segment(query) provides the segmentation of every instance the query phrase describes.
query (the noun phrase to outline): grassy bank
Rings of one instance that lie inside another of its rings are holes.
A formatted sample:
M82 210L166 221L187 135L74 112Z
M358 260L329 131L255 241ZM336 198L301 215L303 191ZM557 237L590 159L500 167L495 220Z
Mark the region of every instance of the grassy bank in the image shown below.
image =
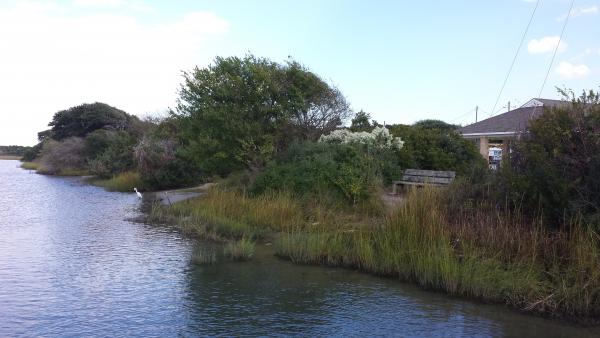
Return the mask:
M127 192L131 192L135 187L142 191L146 189L139 173L130 171L118 174L109 179L105 179L95 178L89 180L89 184L90 183L97 186L102 187L109 191Z
M176 204L170 208L158 208L152 213L154 217L178 223L186 232L206 238L221 239L260 238L273 233L277 255L297 263L315 264L347 267L416 283L426 288L486 301L503 303L524 311L588 322L596 322L600 315L600 239L596 233L577 224L571 234L545 232L540 224L527 224L517 215L505 212L476 212L451 216L443 209L444 201L440 191L427 189L410 191L403 205L387 213L365 215L328 202L297 198L285 193L270 194L252 198L238 192L212 189L205 197Z
M21 158L21 156L11 155L0 155L0 160L20 160Z
M29 170L37 170L40 168L40 164L37 162L22 162L20 166L21 168Z
M91 174L86 170L70 168L64 168L57 171L49 169L41 163L36 161L37 162L22 162L20 167L24 169L31 170L35 170L37 173L45 175L66 176L85 176Z

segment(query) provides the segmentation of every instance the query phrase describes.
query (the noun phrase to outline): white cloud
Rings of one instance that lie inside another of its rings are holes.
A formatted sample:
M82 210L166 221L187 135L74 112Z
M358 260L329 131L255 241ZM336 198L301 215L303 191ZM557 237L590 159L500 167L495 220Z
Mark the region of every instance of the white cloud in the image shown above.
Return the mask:
M148 12L153 11L153 8L141 0L73 0L73 5L80 7L100 7L119 8L123 8L130 9L136 11L141 11Z
M20 6L5 10L0 9L0 40L2 44L0 61L0 144L14 143L31 144L35 141L35 132L45 129L55 111L86 102L102 101L135 114L142 114L156 112L174 105L177 91L181 78L181 70L188 70L197 64L201 66L210 62L217 53L213 46L216 39L228 31L229 23L212 12L192 12L176 20L159 24L144 23L133 16L109 14L95 14L72 16L65 16L63 11L32 6Z
M585 15L595 14L599 12L599 10L598 6L594 5L587 7L577 7L570 11L570 17L577 17ZM557 18L557 21L561 21L566 19L567 18L567 14L565 14Z
M590 69L587 65L583 64L578 64L576 65L566 61L562 61L556 68L556 73L566 78L579 78L584 77L590 73Z
M124 4L124 0L74 0L73 3L77 6L109 6L116 7Z
M529 53L534 54L549 53L554 51L559 42L560 38L557 36L547 36L549 37L544 37L540 39L532 39L528 44L528 49ZM568 46L566 42L561 41L558 48L558 52L564 52Z

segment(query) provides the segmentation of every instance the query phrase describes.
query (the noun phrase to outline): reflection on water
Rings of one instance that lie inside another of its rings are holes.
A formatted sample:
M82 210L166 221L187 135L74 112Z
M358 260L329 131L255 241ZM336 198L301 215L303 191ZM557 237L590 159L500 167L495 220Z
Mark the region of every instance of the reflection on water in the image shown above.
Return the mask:
M575 327L513 312L502 307L473 303L418 289L389 279L382 279L346 270L293 265L274 258L268 248L258 250L256 259L246 263L222 262L213 266L200 267L190 264L190 257L195 245L212 245L187 240L168 228L129 222L140 215L140 202L134 194L111 193L81 183L79 179L46 177L18 169L16 161L0 161L0 336L185 336L208 335L295 335L310 336L339 335L454 336L532 336L536 335L574 337L598 336L600 331Z

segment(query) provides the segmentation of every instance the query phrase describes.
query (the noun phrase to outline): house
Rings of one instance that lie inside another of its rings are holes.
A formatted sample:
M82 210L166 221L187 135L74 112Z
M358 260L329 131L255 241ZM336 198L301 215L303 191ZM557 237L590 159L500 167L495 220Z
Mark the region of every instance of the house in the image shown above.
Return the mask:
M493 147L502 149L502 153L507 154L511 141L519 137L520 134L525 131L528 126L530 121L540 116L544 111L543 107L550 108L569 104L569 101L552 100L539 98L535 98L530 100L518 108L507 112L475 123L461 128L459 130L463 137L474 141L478 146L480 152L483 157L489 160L489 149Z

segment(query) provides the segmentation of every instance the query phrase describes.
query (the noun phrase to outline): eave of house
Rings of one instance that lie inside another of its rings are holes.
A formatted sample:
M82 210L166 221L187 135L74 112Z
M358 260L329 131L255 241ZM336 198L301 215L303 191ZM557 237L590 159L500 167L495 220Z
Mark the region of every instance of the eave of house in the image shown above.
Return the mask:
M506 138L507 137L516 137L518 133L519 132L514 132L510 131L512 132L492 132L472 133L463 133L462 135L464 138L471 139L475 138L488 137L488 138L493 137L502 137Z

